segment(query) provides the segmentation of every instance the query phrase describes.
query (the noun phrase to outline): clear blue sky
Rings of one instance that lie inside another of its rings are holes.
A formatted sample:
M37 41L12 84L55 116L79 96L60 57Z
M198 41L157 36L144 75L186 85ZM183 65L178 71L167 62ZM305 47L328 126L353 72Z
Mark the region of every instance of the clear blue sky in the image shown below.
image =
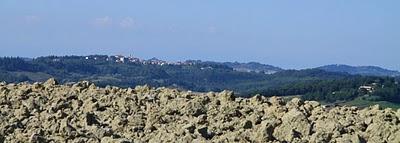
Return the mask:
M314 67L327 64L376 65L392 69L400 70L400 0L254 0L248 1L228 0L99 0L0 0L0 56L15 56L32 57L50 55L120 54L127 55L131 54L143 58L157 57L163 59L173 61L191 59L222 61L238 61L242 62L255 61L287 68L299 68Z

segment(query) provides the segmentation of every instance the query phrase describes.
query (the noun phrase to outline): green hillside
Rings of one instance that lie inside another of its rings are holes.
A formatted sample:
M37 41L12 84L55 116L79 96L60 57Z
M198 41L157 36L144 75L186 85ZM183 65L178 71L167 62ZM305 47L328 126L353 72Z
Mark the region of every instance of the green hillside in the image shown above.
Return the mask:
M26 81L30 82L43 81L53 76L62 83L75 82L82 80L88 80L100 86L113 85L111 86L130 87L147 84L151 86L160 87L160 86L171 87L195 91L221 91L226 89L235 91L236 95L241 96L251 96L256 94L260 94L266 96L278 96L301 95L302 98L309 100L316 100L331 103L339 101L351 101L359 97L369 95L375 98L365 99L372 101L387 101L395 103L400 103L400 87L394 78L390 77L365 76L342 73L330 72L318 69L296 70L282 70L272 74L267 74L260 72L242 72L222 63L208 62L191 62L179 64L167 63L156 59L152 59L147 61L138 61L134 59L129 62L121 62L117 57L100 55L92 56L65 56L61 57L51 56L32 59L12 58L0 58L0 80L8 82L21 82ZM365 92L358 90L361 85L374 85L374 92Z

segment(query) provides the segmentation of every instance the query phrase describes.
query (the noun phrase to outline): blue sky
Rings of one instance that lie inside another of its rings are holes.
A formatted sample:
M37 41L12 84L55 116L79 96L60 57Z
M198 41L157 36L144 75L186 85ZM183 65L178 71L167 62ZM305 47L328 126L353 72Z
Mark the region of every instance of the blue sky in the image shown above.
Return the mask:
M162 59L174 61L190 59L195 59L221 61L238 61L242 62L255 61L287 68L301 68L314 67L329 64L374 65L392 69L400 70L400 12L398 0L303 0L299 1L279 0L260 0L244 1L220 0L90 0L0 0L0 56L15 56L32 57L50 55L63 55L114 54L133 55L143 58L157 57Z

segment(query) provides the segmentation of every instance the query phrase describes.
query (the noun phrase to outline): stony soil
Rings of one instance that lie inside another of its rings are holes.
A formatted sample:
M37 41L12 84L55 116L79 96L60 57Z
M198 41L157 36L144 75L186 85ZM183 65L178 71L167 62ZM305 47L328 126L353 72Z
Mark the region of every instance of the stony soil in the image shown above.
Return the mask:
M354 107L336 107L328 109L314 101L302 101L296 98L288 102L276 97L268 98L257 96L249 99L235 98L232 92L226 91L219 93L194 93L164 88L150 88L146 86L139 86L134 89L124 89L116 87L99 88L88 82L82 82L71 85L59 85L52 79L44 83L26 84L0 84L0 142L80 142L84 143L99 142L204 142L291 142L295 143L302 142L330 142L345 143L349 142L394 143L400 143L400 110L395 111L391 109L379 110L378 106L362 109Z

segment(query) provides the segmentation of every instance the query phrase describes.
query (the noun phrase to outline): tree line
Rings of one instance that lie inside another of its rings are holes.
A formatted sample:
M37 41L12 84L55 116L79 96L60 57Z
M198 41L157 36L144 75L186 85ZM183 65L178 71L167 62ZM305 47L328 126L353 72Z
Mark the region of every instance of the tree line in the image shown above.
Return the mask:
M296 70L284 70L271 75L267 74L251 72L238 72L227 66L210 62L202 62L192 65L148 65L136 63L117 63L105 60L109 56L97 55L98 60L88 60L81 56L52 56L29 59L6 57L0 58L0 80L10 82L20 82L24 81L33 82L37 80L37 73L42 73L58 79L61 83L72 82L83 80L89 80L100 86L111 85L125 87L129 87L146 84L157 87L162 86L179 88L196 91L220 91L226 89L236 91L237 95L246 97L258 94L266 96L277 96L300 95L307 100L314 100L330 102L351 100L361 96L366 96L370 100L381 100L395 102L400 102L400 89L398 83L398 77L382 77L351 75L343 73L328 72L318 69ZM371 93L363 93L359 91L359 87L363 85L372 85L373 83L377 89Z

